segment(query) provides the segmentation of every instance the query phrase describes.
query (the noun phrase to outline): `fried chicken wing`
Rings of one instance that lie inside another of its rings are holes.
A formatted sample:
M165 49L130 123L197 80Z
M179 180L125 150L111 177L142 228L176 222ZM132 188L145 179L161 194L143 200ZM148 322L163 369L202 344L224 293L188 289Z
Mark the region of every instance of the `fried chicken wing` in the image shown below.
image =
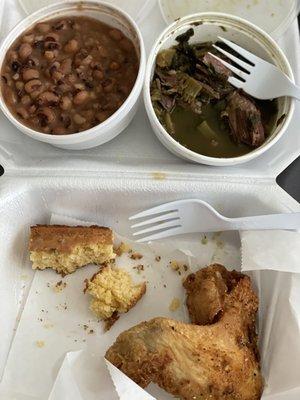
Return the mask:
M138 325L122 333L106 353L106 358L143 388L153 382L167 391L183 400L258 400L261 396L263 385L260 369L255 328L255 318L258 307L258 299L252 288L250 278L234 271L230 272L220 265L213 265L188 276L184 284L187 291L187 305L193 325L165 318L156 318Z
M186 302L190 317L192 323L199 325L206 325L215 322L220 318L224 311L224 303L226 293L230 292L237 283L244 275L235 271L227 271L225 267L218 264L214 264L195 273L190 274L184 282L183 285L187 292L187 298Z

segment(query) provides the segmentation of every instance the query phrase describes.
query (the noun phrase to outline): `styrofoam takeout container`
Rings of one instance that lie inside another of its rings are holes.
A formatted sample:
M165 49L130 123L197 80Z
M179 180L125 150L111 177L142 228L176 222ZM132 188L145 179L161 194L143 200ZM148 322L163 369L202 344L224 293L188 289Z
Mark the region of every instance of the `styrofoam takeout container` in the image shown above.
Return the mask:
M258 27L243 19L226 14L220 13L200 13L188 16L178 20L165 29L165 31L161 34L152 48L147 64L144 88L144 99L147 113L154 131L160 141L173 153L185 159L198 163L216 166L231 166L244 163L254 159L262 154L272 147L282 136L285 132L291 120L294 110L294 99L286 97L278 99L278 120L282 115L286 115L282 123L278 125L262 146L243 156L228 158L218 158L205 156L188 149L172 138L160 123L156 115L151 102L150 89L151 81L154 73L156 57L159 52L164 49L169 48L177 43L175 39L178 35L190 28L194 29L195 35L189 40L193 43L211 41L218 41L218 36L222 36L238 44L262 58L274 64L294 81L293 73L290 65L285 55L278 45L271 37Z
M30 301L26 301L34 274L45 273L32 271L28 256L28 246L29 226L36 224L47 224L52 213L63 215L112 227L122 235L130 237L130 222L127 217L143 209L168 201L185 198L200 198L207 201L220 212L229 217L234 217L270 213L299 211L299 205L275 184L271 181L265 182L255 179L237 182L233 179L208 181L165 181L133 179L127 182L120 176L114 179L58 177L22 178L24 177L1 177L0 218L0 252L1 256L0 305L1 333L0 360L0 378L4 371L8 355L18 333L20 317L24 307L28 310L32 309ZM40 364L40 357L46 358L56 352L55 340L61 340L66 343L65 352L79 350L88 346L96 352L99 342L106 340L107 346L111 345L122 329L122 325L117 324L103 337L100 327L95 329L95 335L88 335L81 327L87 322L81 310L77 310L79 316L71 322L68 330L62 330L56 321L48 304L42 304L40 308L50 313L46 314L39 310L31 314L33 322L31 334L22 338L26 343L25 354L32 351L34 355L28 362L28 369L31 369L30 363ZM55 363L50 363L32 379L32 374L19 370L16 362L6 387L10 392L6 396L0 393L0 399L29 399L46 400L62 362L62 358L58 358ZM275 378L280 375L287 389L296 386L299 360L286 360L282 355L291 337L286 333L290 327L284 325L280 346L273 352L269 354L272 376L265 375L268 383L273 387L281 387ZM239 252L240 244L237 232L230 232L223 240L227 248L231 249L227 255L217 254L213 262L224 262L229 267L240 268ZM282 282L290 282L295 274L266 271L261 273L265 278L267 291L273 293L274 283L280 287ZM45 331L37 334L34 326L41 323L39 319L56 324L52 329L39 328ZM135 310L120 319L128 324L127 328L141 321L135 319ZM152 317L165 314L169 304L159 304L159 308ZM64 294L53 293L54 304L61 304ZM165 290L159 284L153 301L156 305L160 290ZM280 299L272 297L272 305L266 304L260 306L272 308ZM45 346L41 349L34 343L38 340L45 340ZM259 328L261 334L266 321L260 321ZM289 400L299 398L288 394L284 399ZM61 278L53 272L53 278L56 283ZM275 313L277 323L282 318ZM272 333L265 332L266 337L272 337ZM202 234L194 238L200 242ZM269 341L264 349L268 353ZM99 399L96 391L93 399ZM299 284L294 287L298 293ZM44 290L53 290L46 287L46 280ZM62 311L62 319L67 311ZM20 348L20 358L24 352ZM95 382L89 382L92 388ZM99 326L95 319L95 327ZM159 399L164 396L154 396ZM189 240L189 236L183 240Z
M24 125L12 115L1 94L0 97L0 107L6 116L20 131L34 139L54 145L61 148L77 150L86 149L100 145L112 139L122 132L128 126L135 114L137 109L137 101L141 91L143 84L145 69L145 50L142 36L138 27L131 17L126 13L120 9L105 2L89 0L90 1L73 1L65 3L56 3L41 9L23 20L7 35L0 48L0 70L7 50L11 46L18 36L28 29L37 22L59 17L70 16L85 16L92 17L119 29L128 37L133 41L139 58L139 69L135 84L129 96L118 110L104 122L88 130L79 133L67 135L53 135L40 133Z
M256 1L242 0L235 1L229 0L206 0L202 1L196 0L159 0L159 5L165 21L169 24L178 18L191 14L202 12L222 12L234 15L248 20L264 30L276 39L280 38L292 23L297 16L300 6L299 0L254 0Z
M186 163L174 156L159 144L146 121L145 109L141 103L137 116L127 130L114 141L98 148L73 153L33 140L26 135L20 135L15 127L0 114L0 162L5 168L5 175L0 178L0 251L1 256L0 305L1 331L0 362L0 378L3 373L9 353L31 285L34 273L31 269L28 257L28 234L30 225L48 223L51 213L56 213L111 226L126 237L130 234L128 216L142 209L165 202L185 198L199 198L207 201L220 212L229 217L281 212L299 211L299 204L276 185L275 178L299 153L299 140L297 120L280 142L262 158L236 168L213 169L206 166ZM283 365L281 356L289 344L289 335L285 334L289 327L285 325L282 329L282 348L277 349L277 354L270 353L273 367L281 378L287 379L291 388L297 377L298 370L296 359ZM149 50L159 32L164 26L158 8L154 8L152 14L140 25L146 45ZM296 50L299 43L298 29L294 23L282 44L293 63L295 73L299 70L300 60ZM275 283L280 287L281 282L289 282L294 278L289 274L274 273ZM34 346L36 357L29 363L38 363L42 351L56 347L48 341L43 349ZM23 400L22 387L14 381L10 390L19 392L13 398ZM235 231L227 240L235 249L240 245ZM100 336L88 335L86 344L96 347ZM54 379L60 366L60 361L46 372ZM66 351L81 349L85 344L73 341ZM271 294L275 284L267 271L265 277ZM33 391L42 384L36 380L30 382ZM287 394L279 399L292 400L299 397ZM33 326L31 346L37 338ZM11 8L15 7L15 0L7 0ZM9 12L10 26L16 22ZM273 298L272 304L278 304L278 298ZM19 372L16 364L15 373Z

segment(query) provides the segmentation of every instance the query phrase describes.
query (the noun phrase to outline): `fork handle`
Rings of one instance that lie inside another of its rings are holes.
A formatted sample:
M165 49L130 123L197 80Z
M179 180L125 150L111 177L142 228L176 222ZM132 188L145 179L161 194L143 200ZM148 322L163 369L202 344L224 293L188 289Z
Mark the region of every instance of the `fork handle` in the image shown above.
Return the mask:
M299 86L295 84L289 79L289 81L288 79L289 85L286 86L285 93L286 91L285 95L296 98L298 100L300 100L300 86Z
M233 230L281 230L296 230L300 229L300 212L297 213L275 214L249 217L239 218L234 218L230 220L230 224Z

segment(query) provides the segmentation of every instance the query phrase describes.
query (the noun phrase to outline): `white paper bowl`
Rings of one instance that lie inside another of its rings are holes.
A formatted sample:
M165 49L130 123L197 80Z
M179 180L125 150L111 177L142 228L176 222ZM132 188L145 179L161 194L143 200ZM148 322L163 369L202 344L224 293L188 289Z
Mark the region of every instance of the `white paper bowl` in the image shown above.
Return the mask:
M92 17L119 29L128 37L133 41L139 56L139 69L137 78L134 86L128 97L119 109L110 117L102 123L88 130L78 133L67 135L53 135L40 133L24 125L14 117L6 105L1 93L0 98L0 107L6 116L20 131L34 139L52 144L57 147L77 150L91 148L102 144L112 139L122 132L128 126L135 114L137 109L137 101L143 86L146 63L145 50L142 36L136 24L129 15L116 7L104 2L90 0L92 1L77 1L57 3L42 9L29 16L23 20L11 31L3 42L0 48L0 69L2 65L7 50L15 40L19 36L37 22L59 17L68 16L87 16Z
M191 38L191 42L197 42L216 41L219 35L233 41L257 55L271 62L277 66L294 81L294 79L291 67L283 52L272 38L258 27L240 18L221 13L197 13L178 20L169 26L160 36L152 48L147 64L146 71L144 89L144 100L147 113L152 127L156 135L163 145L173 153L182 158L198 163L216 166L230 166L245 163L261 155L275 144L285 132L291 120L294 110L294 99L288 98L281 98L278 102L279 109L278 114L278 118L284 114L286 115L283 121L268 138L262 146L245 155L231 158L218 158L205 156L192 151L188 149L172 138L160 123L154 111L151 100L150 93L150 87L155 67L155 62L157 54L163 49L168 48L176 44L175 38L180 34L184 32L191 27L195 30L195 35Z

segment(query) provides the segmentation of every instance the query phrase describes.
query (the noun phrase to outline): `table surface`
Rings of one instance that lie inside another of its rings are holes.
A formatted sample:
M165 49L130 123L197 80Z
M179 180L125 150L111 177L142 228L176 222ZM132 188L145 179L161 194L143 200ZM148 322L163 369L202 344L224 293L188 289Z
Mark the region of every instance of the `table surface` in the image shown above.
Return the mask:
M299 202L300 202L300 184L299 180L300 170L300 157L290 165L287 169L280 174L277 179L278 184L294 198Z
M300 170L300 156L298 159L294 161L294 163L289 166L277 179L278 184L300 203L300 184L299 180ZM298 17L298 22L300 26L300 14ZM298 51L300 50L299 48Z
M300 172L300 157L292 163L288 168L279 175L277 179L277 183L288 193L299 202L300 202L300 178L299 180ZM0 164L0 177L4 173L3 169ZM300 24L300 16L299 14L298 18L299 26ZM300 50L299 48L298 51Z

